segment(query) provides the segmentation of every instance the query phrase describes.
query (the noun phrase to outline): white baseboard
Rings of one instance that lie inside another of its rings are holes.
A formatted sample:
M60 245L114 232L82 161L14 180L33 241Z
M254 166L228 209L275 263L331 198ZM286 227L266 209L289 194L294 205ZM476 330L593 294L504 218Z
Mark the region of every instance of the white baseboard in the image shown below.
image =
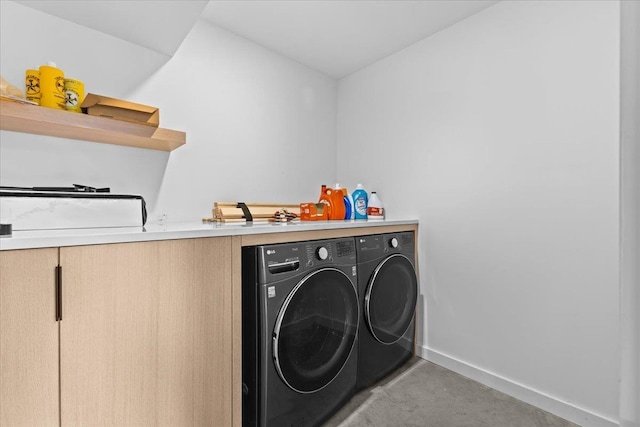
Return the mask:
M578 407L508 379L461 361L439 352L417 345L416 348L418 356L424 359L476 381L515 398L584 427L619 427L618 422Z

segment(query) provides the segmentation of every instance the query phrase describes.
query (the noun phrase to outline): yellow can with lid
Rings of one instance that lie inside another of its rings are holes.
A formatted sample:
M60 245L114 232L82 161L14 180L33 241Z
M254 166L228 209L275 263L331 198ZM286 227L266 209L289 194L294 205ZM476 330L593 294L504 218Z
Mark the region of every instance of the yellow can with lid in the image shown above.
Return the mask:
M63 71L57 68L55 63L49 62L48 65L44 65L39 67L40 79L40 88L41 92L40 105L45 107L57 109L65 110L64 74Z

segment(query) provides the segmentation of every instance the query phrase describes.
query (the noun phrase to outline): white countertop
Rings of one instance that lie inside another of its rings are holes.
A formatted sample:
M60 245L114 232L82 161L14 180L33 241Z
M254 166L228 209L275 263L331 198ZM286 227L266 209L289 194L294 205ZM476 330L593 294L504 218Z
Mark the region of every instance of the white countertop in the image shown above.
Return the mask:
M264 222L223 224L219 223L185 222L149 223L143 227L99 228L43 230L14 231L11 237L0 237L0 250L7 250L117 243L211 237L307 231L368 227L417 224L418 220L387 220L315 221L295 221L287 223L268 223Z

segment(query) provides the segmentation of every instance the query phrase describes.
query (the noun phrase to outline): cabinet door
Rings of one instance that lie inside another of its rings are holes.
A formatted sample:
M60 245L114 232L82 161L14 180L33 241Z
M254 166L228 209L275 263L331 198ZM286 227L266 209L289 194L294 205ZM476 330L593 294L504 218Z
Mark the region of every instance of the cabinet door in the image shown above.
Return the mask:
M28 250L0 251L0 426L58 426L59 422L58 353L59 348L58 323L56 319L55 287L56 267L58 263L58 248Z
M61 354L61 398L62 426L231 426L232 366L231 253L231 238L197 239L61 248L61 264L63 268L63 305L60 326Z

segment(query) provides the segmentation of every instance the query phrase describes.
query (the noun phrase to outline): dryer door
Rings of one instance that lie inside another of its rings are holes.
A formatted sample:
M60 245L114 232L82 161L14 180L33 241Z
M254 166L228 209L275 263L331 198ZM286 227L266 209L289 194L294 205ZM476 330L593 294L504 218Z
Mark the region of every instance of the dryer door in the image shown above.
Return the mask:
M312 393L325 387L338 375L347 361L354 345L357 334L359 315L357 292L353 283L346 274L336 268L324 268L308 275L297 284L287 297L277 317L273 338L273 355L276 369L282 379L290 388L301 393Z
M401 338L410 326L417 302L418 286L415 269L410 261L405 255L395 254L386 258L377 266L372 275L365 294L364 313L367 325L376 340L384 344L393 344Z

